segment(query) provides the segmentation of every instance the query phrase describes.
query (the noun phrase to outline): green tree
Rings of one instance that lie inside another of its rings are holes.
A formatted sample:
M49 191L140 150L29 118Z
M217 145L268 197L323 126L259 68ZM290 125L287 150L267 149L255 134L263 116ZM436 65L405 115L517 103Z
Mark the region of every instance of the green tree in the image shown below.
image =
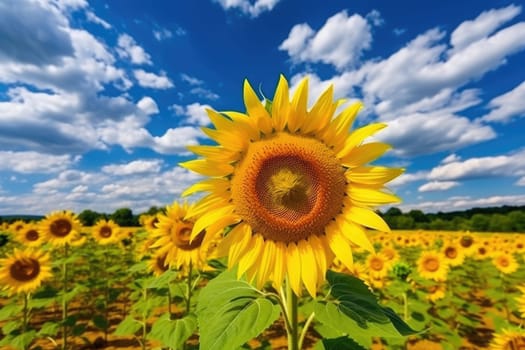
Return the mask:
M429 218L420 210L412 209L414 210L410 210L408 214L413 219L415 223L426 223L430 222Z
M508 213L508 217L512 224L513 231L516 232L525 232L525 212L516 210Z
M116 223L120 226L138 226L138 222L136 218L134 217L131 209L127 208L120 208L115 211L110 217Z
M84 226L92 226L102 217L105 215L100 213L87 209L79 213L78 216L79 219Z
M492 232L509 232L513 231L513 227L511 219L506 215L500 214L493 214L490 218L488 230Z
M474 214L471 219L471 229L474 231L478 231L482 232L484 231L488 231L490 223L490 218L488 215L482 214Z

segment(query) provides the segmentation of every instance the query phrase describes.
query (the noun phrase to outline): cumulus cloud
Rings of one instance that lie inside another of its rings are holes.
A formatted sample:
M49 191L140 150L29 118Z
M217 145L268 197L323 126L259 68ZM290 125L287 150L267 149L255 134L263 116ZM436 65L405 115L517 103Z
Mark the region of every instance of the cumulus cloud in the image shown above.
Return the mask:
M286 51L293 61L297 63L302 62L320 62L333 65L340 70L346 68L354 66L359 62L363 51L370 49L372 40L371 28L369 22L364 18L357 14L349 16L346 10L331 16L320 29L316 32L306 23L295 25L291 30L287 39L284 40L279 47L280 50ZM372 22L377 21L378 15L376 10L376 15L369 17Z
M174 86L171 80L166 76L164 72L161 72L161 76L150 72L147 72L141 69L136 69L138 70L134 70L134 75L138 82L140 86L149 88L160 89L166 89L170 88Z
M206 109L214 109L210 106L205 104L201 104L197 102L184 106L175 104L170 107L175 113L176 115L185 117L184 118L183 122L192 125L205 126L210 124L210 120L206 111Z
M490 101L488 105L491 110L489 113L480 118L482 121L508 123L514 118L523 117L525 116L525 81L510 91L494 98Z
M431 181L433 182L426 183L420 186L418 189L419 192L443 191L444 191L459 185L459 183L454 181Z
M469 196L459 197L452 197L442 200L423 201L419 203L404 204L396 206L405 212L414 209L418 209L427 212L437 212L439 211L446 212L469 209L473 207L496 207L504 205L525 205L525 195L495 195L493 196L474 198Z
M80 159L67 154L63 155L56 155L27 151L16 152L12 151L0 151L0 157L2 160L0 163L0 171L11 171L21 173L57 173L66 169Z
M161 28L163 29L154 30L153 33L156 40L160 41L168 39L172 37L173 35L173 33L169 30L165 28Z
M151 148L157 152L163 154L169 154L188 155L189 153L186 146L198 144L198 138L202 138L205 136L199 128L190 126L185 126L181 127L168 129L162 136L153 136L151 144Z
M156 103L151 97L147 96L143 98L137 103L137 107L141 109L142 111L148 115L157 114L159 111L158 107Z
M143 65L141 64L151 65L152 63L150 55L140 46L139 46L131 36L127 34L121 34L118 39L118 43L117 52L121 58L125 58L130 60L132 64Z
M86 13L86 17L88 20L92 22L100 25L106 29L111 29L112 27L109 23L99 17L93 12L89 10L87 10Z
M120 176L124 176L140 174L154 174L160 172L163 161L159 159L143 159L141 160L136 160L123 164L114 164L103 166L101 170L105 173L112 175Z
M258 17L262 13L267 11L271 11L280 0L255 0L254 2L251 0L213 0L218 3L225 10L235 9L239 10L244 14L251 16L253 18Z

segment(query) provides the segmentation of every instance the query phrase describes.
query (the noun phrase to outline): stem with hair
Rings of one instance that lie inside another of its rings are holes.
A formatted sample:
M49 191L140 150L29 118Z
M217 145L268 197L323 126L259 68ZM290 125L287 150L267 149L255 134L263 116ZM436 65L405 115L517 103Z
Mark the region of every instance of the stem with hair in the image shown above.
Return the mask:
M289 321L287 329L288 343L288 350L299 350L299 340L298 317L298 298L292 289L290 284L287 280L286 287L286 306L287 310L286 314L288 315Z

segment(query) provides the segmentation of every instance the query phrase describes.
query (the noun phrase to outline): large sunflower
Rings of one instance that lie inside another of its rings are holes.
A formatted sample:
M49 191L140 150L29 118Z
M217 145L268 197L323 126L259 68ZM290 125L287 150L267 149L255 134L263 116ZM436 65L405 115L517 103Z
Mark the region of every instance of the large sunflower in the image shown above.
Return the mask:
M0 284L2 284L4 289L8 290L9 295L20 293L28 293L34 291L41 285L42 281L52 276L51 270L51 266L48 255L40 251L28 250L21 250L15 249L13 253L5 258L0 259Z
M155 256L164 256L164 262L166 266L177 268L187 268L190 266L201 269L205 267L205 263L209 256L210 248L213 241L210 235L206 236L203 230L195 237L190 242L190 235L194 226L194 221L185 218L191 206L187 203L180 204L175 202L170 206L166 206L166 214L157 214L158 221L155 228L152 233L155 240L150 248L156 249Z
M28 223L22 228L16 232L17 241L28 247L37 247L42 245L43 239L43 235L39 232L37 224L32 223Z
M110 220L100 219L92 228L92 234L94 239L101 245L105 245L118 242L120 233L120 226L113 221L114 220Z
M490 344L490 350L519 350L525 348L525 329L514 327L509 329L503 329L499 332L495 334L493 339Z
M81 228L81 224L77 217L73 212L65 210L66 211L56 211L49 214L39 222L39 231L42 232L50 243L55 246L63 246L67 244L70 244L78 240Z
M229 268L238 264L238 276L245 274L259 286L271 280L278 289L286 276L295 293L300 295L303 284L312 296L316 293L317 285L324 280L326 271L335 254L350 270L353 263L351 243L372 252L373 248L366 234L366 227L388 233L390 227L372 210L375 206L399 201L398 197L384 190L384 184L401 174L403 170L365 165L385 153L391 147L378 141L362 144L363 140L385 127L386 124L376 123L348 132L362 104L354 103L333 118L335 111L343 101L333 101L333 85L324 91L312 108L308 111L308 79L301 80L290 102L287 80L281 76L269 112L264 106L248 82L244 82L244 101L247 113L206 111L215 127L202 130L218 144L193 146L188 148L202 158L182 163L184 167L209 177L186 190L184 196L200 191L209 192L190 212L190 216L198 216L191 236L193 240L204 228L209 233L221 232L227 226L233 227L221 244L227 252Z

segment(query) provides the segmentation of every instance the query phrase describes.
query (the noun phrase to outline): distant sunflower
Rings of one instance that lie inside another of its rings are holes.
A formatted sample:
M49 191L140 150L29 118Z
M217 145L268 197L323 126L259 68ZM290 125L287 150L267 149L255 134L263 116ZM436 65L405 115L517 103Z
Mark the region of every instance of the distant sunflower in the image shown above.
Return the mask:
M392 265L399 260L400 256L398 251L392 246L388 245L384 245L380 251L379 253L383 254L387 259L390 265Z
M170 267L187 269L190 265L195 268L202 269L208 259L212 241L212 239L205 239L205 231L203 230L194 238L190 242L190 235L194 226L194 222L185 218L190 208L188 203L180 204L176 202L166 208L166 214L157 214L158 221L153 232L154 243L149 248L157 249L155 254L165 255L165 263Z
M465 234L459 239L459 243L466 256L469 256L475 254L476 248L476 241L474 237L470 234Z
M16 234L24 228L26 224L26 222L22 220L16 220L9 225L9 231L14 234Z
M368 255L366 259L365 266L367 270L369 275L374 278L382 278L387 276L389 269L390 271L391 264L387 256L382 253L373 253Z
M431 286L427 289L428 293L426 296L427 299L433 302L437 302L436 301L444 298L446 294L446 284L442 283Z
M78 241L81 228L81 224L76 215L70 211L56 211L49 214L43 219L40 222L38 228L50 243L55 246L63 246L67 244L71 244L73 242Z
M423 252L417 262L417 268L419 273L421 277L432 280L437 281L446 281L449 267L444 258L443 255L438 252L432 251Z
M105 245L118 242L119 238L120 230L120 226L113 221L114 220L110 220L100 219L92 228L92 234L94 238L98 244Z
M513 255L509 253L503 252L497 254L493 257L492 262L497 269L504 274L510 274L518 270L519 265L517 261Z
M516 298L516 300L519 313L520 312L522 320L523 319L525 319L525 285L520 285L522 286L518 286L518 289L521 293L521 295Z
M465 254L458 243L450 240L445 242L441 249L441 253L442 253L447 263L451 266L458 266L462 265L465 259Z
M152 256L148 261L147 266L148 266L148 270L152 272L154 276L158 277L159 276L169 269L168 263L167 265L166 262L166 253L160 254L158 252Z
M151 232L156 229L156 226L159 220L158 219L157 215L152 215L144 214L140 216L139 221L142 226L147 230L145 231Z
M16 233L17 241L25 246L30 247L37 247L43 244L43 236L38 230L38 226L33 223L28 223L21 229Z
M187 147L202 158L186 162L182 166L209 177L186 190L184 196L200 191L211 192L201 200L189 214L198 217L190 237L195 238L204 228L209 233L221 232L226 226L234 226L221 243L228 255L228 267L238 266L238 276L245 275L259 287L269 280L279 289L286 276L295 294L301 295L303 284L310 294L314 295L335 255L350 270L353 262L351 242L372 252L373 248L367 236L365 226L386 233L391 229L372 208L388 203L399 202L399 198L384 190L384 184L401 174L403 170L365 165L385 153L391 147L379 142L361 143L387 125L380 123L368 125L348 133L362 104L354 103L332 119L342 101L333 101L333 85L324 91L312 108L308 111L308 79L301 80L290 102L287 80L281 76L269 112L264 106L248 82L244 82L244 101L247 113L207 111L215 128L202 130L216 142L216 146L203 145Z
M40 251L28 250L21 250L15 249L13 253L5 258L0 259L0 284L3 285L3 289L7 290L9 295L21 293L27 293L32 292L38 288L44 280L52 276L49 256Z
M501 332L495 333L493 340L491 341L489 349L492 350L519 350L525 348L525 329L515 327L510 329L503 329Z

